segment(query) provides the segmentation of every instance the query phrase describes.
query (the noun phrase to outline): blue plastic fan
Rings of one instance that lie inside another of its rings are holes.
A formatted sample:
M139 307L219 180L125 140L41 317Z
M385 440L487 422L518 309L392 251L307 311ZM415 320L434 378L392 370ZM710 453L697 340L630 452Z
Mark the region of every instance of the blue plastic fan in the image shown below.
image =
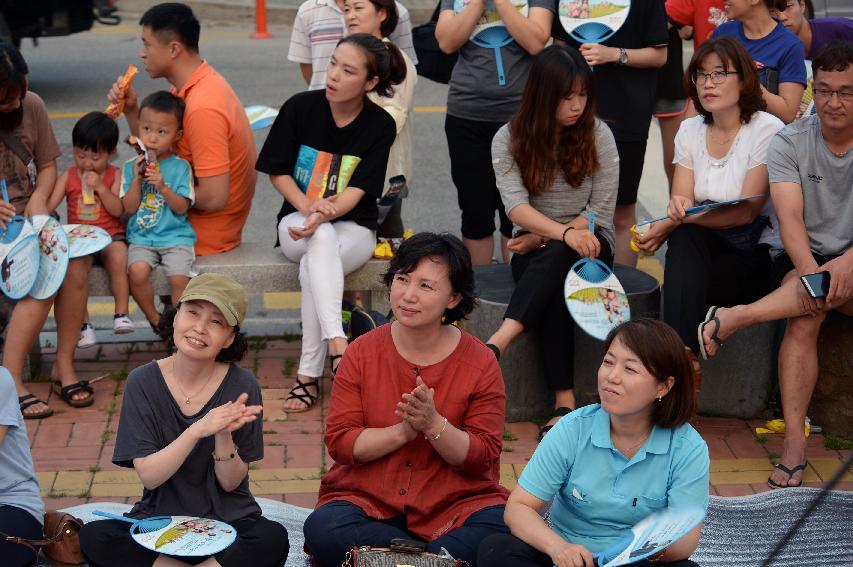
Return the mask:
M612 273L606 264L597 259L582 258L571 267L570 271L576 273L580 279L591 284L599 284L606 280ZM589 210L588 215L588 228L590 233L594 235L595 229L595 213Z
M498 78L498 82L500 86L506 85L506 77L501 52L501 48L513 42L513 38L504 26L495 26L483 30L470 40L479 47L494 49Z
M16 215L11 220L6 222L6 228L0 231L0 241L4 244L9 244L15 241L23 228L26 219L20 215ZM0 189L2 189L2 197L5 202L10 202L6 179L2 179L0 182Z
M142 519L137 519L129 518L124 516L98 510L94 510L93 514L99 516L121 521L132 524L130 529L131 533L150 533L165 528L171 521L171 516L159 516Z

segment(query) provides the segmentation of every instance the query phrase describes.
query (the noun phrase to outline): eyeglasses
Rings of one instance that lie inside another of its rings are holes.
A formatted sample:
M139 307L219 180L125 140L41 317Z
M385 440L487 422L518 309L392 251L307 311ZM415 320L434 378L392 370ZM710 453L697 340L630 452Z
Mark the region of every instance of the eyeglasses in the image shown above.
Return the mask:
M737 71L717 71L719 70L708 73L704 73L697 71L691 76L692 83L698 86L704 86L709 78L714 85L719 85L723 83L729 74L737 75Z
M815 88L813 91L814 98L817 99L830 100L833 94L836 94L840 100L845 103L853 102L853 90L834 90L822 88Z

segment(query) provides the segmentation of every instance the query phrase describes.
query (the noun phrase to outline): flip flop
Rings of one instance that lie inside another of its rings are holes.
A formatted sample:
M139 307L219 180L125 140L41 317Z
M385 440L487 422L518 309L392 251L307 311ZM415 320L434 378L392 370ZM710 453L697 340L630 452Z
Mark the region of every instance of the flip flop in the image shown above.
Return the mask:
M552 419L555 417L562 417L574 411L572 408L564 407L562 406L555 409L552 415ZM545 425L540 428L539 435L539 441L541 441L544 437L556 424L556 423L550 425Z
M283 408L284 413L300 413L310 410L316 403L320 397L319 386L319 378L305 382L302 382L297 375L295 379L295 383L284 402L294 399L298 400L306 406L302 408L293 409ZM310 393L307 388L312 386L317 388L317 394L315 395ZM299 389L304 393L296 393Z
M54 393L58 394L60 398L70 406L76 408L82 408L90 406L94 403L95 399L94 391L90 385L90 380L79 380L78 382L64 386L61 385L61 381L52 381L52 389ZM76 399L72 396L79 393L85 393L90 394L86 397L81 399Z
M336 376L337 370L340 365L340 361L343 355L329 355L330 365L330 370L333 381Z
M24 410L32 406L40 403L47 406L47 403L32 394L26 394L28 395L18 397L20 409L24 419L41 419L49 417L53 415L53 410L49 407L46 409L36 413L24 413Z
M708 360L708 354L705 348L703 335L705 327L709 324L714 323L715 327L711 337L711 340L717 343L720 347L723 346L723 341L719 339L718 334L721 325L720 321L715 315L718 308L717 306L712 306L707 313L704 321L698 326L698 342L701 356L703 360Z
M780 463L775 464L775 468L783 472L788 475L788 481L796 472L806 470L806 464L805 462L790 468ZM773 481L772 477L768 477L767 483L770 488L773 489L796 488L802 486L802 479L797 485L781 485Z

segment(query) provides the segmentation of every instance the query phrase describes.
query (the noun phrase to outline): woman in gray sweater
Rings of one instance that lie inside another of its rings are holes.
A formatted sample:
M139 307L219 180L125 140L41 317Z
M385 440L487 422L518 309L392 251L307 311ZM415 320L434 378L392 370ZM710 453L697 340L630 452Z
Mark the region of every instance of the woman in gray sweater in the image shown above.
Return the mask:
M613 257L614 241L613 217L618 183L619 160L613 136L609 128L595 117L595 85L591 69L577 51L569 47L553 45L545 49L535 59L524 90L519 110L512 120L498 131L492 143L492 157L498 188L509 218L519 228L508 245L513 253L511 266L516 285L502 324L487 342L498 357L525 328L537 330L548 385L555 393L555 415L542 430L543 435L561 417L576 408L573 390L573 322L565 305L563 285L570 266L583 257L598 258L610 265ZM595 213L596 227L594 234L588 231L588 212Z

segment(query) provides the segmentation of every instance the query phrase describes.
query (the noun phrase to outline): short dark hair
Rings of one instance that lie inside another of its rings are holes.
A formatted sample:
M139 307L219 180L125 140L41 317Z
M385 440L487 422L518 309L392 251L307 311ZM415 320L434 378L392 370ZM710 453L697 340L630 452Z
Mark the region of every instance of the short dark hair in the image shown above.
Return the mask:
M459 303L453 308L445 310L442 323L449 324L467 317L477 304L474 277L470 255L461 240L457 237L447 233L421 232L404 241L390 261L388 269L383 278L386 286L390 289L394 276L399 273L408 274L415 270L420 261L425 258L437 259L447 264L449 277L453 291L461 296Z
M706 124L713 124L713 114L702 107L696 85L692 79L706 57L713 53L717 55L726 67L731 65L741 80L741 86L738 102L740 110L740 120L747 125L756 112L766 110L767 106L761 91L760 80L751 57L744 46L731 36L722 36L705 41L695 52L684 75L684 85L698 113L702 115Z
M652 414L653 423L663 428L676 428L688 422L695 412L696 402L694 387L693 367L684 344L674 329L661 321L645 318L640 318L623 323L611 330L605 341L604 348L605 353L617 336L624 346L637 356L648 371L661 383L665 382L669 376L674 378L673 386L660 402L654 402Z
M176 38L190 51L199 52L200 23L189 6L183 3L169 2L155 5L146 11L140 19L139 24L144 27L148 27L162 41L165 35L170 35Z
M814 79L817 79L818 70L825 71L846 71L853 63L853 42L844 40L836 40L824 46L817 54L812 62L812 71Z
M28 66L20 52L14 45L0 40L0 102L6 102L7 100L22 99L26 92L26 79L28 72Z
M94 151L112 153L117 147L119 135L119 129L115 121L103 112L95 111L87 114L77 121L72 130L72 145L76 148Z
M231 345L219 351L215 358L216 362L240 362L244 357L248 350L248 341L246 333L240 331L240 326L238 325L233 327L234 333L234 339ZM158 331L158 333L167 343L167 345L170 350L175 347L174 338L174 321L180 308L181 304L179 302L176 309L167 308L162 317Z
M158 112L169 113L175 115L181 128L182 126L186 106L184 101L179 97L167 91L157 91L144 98L139 107L140 114L144 108L149 108Z

